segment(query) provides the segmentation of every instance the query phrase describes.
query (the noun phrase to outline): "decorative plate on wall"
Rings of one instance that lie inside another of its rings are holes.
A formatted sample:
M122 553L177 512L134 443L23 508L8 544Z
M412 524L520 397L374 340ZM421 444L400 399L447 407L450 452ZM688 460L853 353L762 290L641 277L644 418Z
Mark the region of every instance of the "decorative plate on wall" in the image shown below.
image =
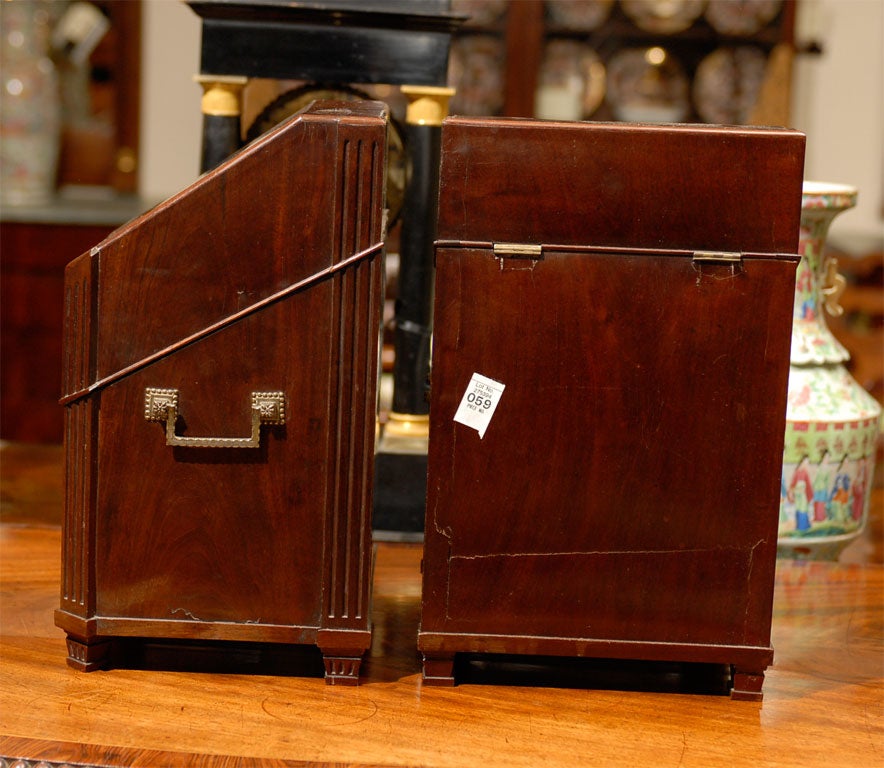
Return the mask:
M622 7L625 13L641 28L647 31L662 34L673 34L689 28L702 13L705 5L705 0L622 0Z
M449 62L449 83L457 90L451 102L451 110L453 114L488 116L498 114L503 106L504 98L504 89L505 45L501 39L490 35L467 35L452 41Z
M609 62L607 79L608 101L617 119L632 122L665 123L682 121L688 116L690 108L688 79L681 64L671 53L657 46L645 49L626 49L615 54Z
M595 29L605 22L611 12L613 5L613 0L547 0L546 5L547 18L551 24L557 25L583 31Z
M722 34L738 36L748 36L754 34L774 19L782 6L782 0L719 0L709 3L704 14L705 18L714 29Z
M606 78L604 65L596 52L587 44L569 40L553 40L545 45L543 62L540 70L535 103L535 116L545 119L579 120L592 115L604 99Z
M756 103L765 75L766 58L762 49L752 46L718 48L703 59L698 67L693 84L693 100L697 112L705 122L711 123L739 125L747 122Z

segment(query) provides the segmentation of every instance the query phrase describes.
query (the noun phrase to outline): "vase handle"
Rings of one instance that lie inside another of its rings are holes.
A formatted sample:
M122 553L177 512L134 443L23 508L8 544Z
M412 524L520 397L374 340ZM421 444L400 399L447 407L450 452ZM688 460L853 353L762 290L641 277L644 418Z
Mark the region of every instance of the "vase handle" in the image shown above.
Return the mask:
M825 271L821 292L824 299L824 304L826 309L829 314L835 317L839 317L843 314L844 310L839 301L846 287L846 280L842 275L838 273L838 263L837 259L833 257L829 257L826 262Z

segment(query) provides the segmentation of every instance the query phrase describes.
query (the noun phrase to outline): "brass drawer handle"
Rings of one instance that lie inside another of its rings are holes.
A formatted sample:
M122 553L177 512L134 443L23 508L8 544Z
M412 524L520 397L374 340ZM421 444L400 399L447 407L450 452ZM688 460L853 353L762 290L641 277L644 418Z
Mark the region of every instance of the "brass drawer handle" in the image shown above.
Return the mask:
M280 425L285 423L285 396L283 392L251 392L251 434L247 437L193 437L179 436L175 432L178 415L178 389L145 388L145 419L151 421L166 422L166 444L170 446L206 448L256 448L260 446L260 424Z

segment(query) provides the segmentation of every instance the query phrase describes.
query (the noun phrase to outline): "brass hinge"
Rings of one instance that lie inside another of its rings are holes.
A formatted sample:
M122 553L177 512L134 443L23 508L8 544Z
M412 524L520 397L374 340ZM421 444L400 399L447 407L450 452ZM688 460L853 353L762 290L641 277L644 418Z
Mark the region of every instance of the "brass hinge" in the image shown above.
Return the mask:
M706 251L694 251L692 261L694 263L719 263L738 264L742 262L742 252Z
M542 245L538 244L512 243L493 243L493 250L494 256L504 258L519 258L542 259Z

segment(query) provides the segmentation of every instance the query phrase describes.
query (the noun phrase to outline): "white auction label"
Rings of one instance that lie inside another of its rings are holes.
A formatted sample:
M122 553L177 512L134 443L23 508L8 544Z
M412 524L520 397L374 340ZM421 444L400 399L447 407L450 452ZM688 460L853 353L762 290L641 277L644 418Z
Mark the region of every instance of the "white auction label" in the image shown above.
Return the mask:
M478 432L480 439L483 438L498 403L505 388L504 384L486 377L474 372L454 417L454 421L458 422L474 429Z

